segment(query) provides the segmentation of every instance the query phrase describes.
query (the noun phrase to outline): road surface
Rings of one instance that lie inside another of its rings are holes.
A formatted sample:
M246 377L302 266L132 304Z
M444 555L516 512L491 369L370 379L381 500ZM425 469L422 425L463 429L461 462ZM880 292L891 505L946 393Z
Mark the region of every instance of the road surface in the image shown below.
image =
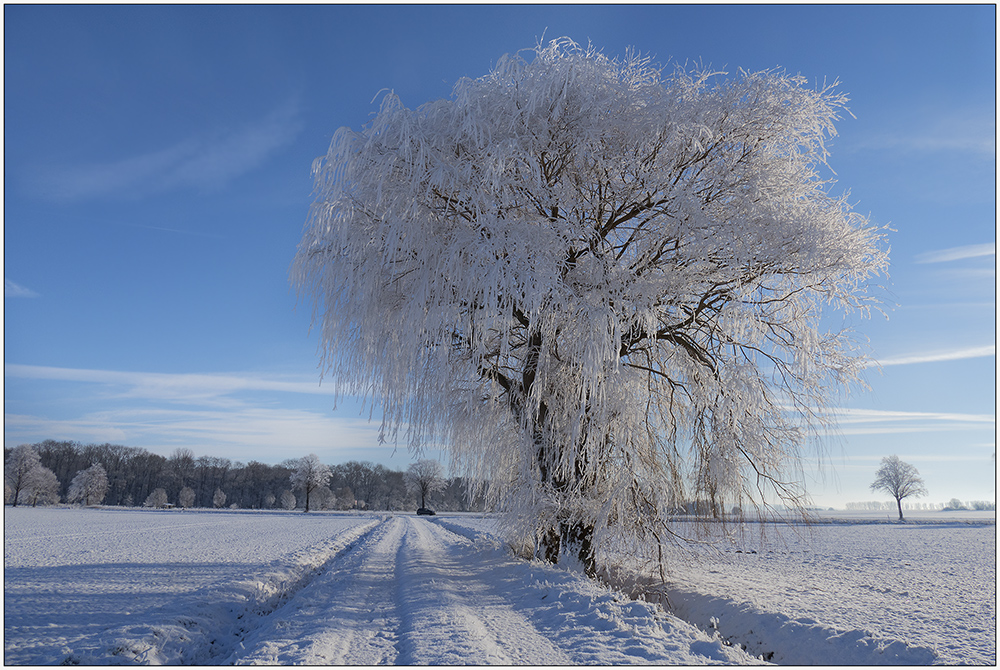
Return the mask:
M435 520L404 515L385 518L332 560L320 574L279 608L253 623L226 663L282 665L486 664L524 665L748 663L754 660L739 650L724 645L651 604L629 600L572 572L515 559L498 549L448 530Z

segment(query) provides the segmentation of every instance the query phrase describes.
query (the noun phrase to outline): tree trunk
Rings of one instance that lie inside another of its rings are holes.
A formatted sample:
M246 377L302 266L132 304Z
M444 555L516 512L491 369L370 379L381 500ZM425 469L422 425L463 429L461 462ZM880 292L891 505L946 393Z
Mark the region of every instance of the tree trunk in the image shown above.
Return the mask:
M584 568L584 573L591 577L596 576L596 565L593 550L594 525L590 524L559 521L558 528L552 527L545 530L540 539L540 554L542 559L554 564L558 564L561 553L576 558Z
M593 542L594 528L593 524L578 523L570 524L564 522L560 524L561 528L561 534L565 541L567 552L571 555L575 555L582 565L587 576L592 577L596 576L596 567L593 549Z
M542 558L550 563L557 564L564 544L569 555L575 555L580 561L587 575L593 577L596 573L593 552L593 540L594 528L593 524L576 523L570 524L565 518L559 518L557 525L543 530L539 539ZM549 484L558 492L565 492L570 488L569 483L554 476L549 469L550 464L559 464L561 454L548 454L553 445L547 444L543 429L547 414L547 404L542 401L534 418L534 431L533 438L536 448L536 457L542 484ZM540 333L532 333L528 342L529 352L525 360L525 368L522 374L522 389L526 399L529 395L536 378L539 353L541 349L542 341Z
M560 552L560 536L555 527L550 527L544 531L540 539L541 549L541 558L544 560L553 564L557 564Z
M899 520L902 521L904 520L901 505L901 498L897 498L897 504L899 516Z

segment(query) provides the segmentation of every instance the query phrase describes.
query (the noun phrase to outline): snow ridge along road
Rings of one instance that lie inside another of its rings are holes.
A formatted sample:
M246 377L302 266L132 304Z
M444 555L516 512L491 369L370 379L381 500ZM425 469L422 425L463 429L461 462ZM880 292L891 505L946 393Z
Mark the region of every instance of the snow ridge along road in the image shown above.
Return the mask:
M390 517L336 558L315 579L243 636L242 647L223 662L241 664L354 664L529 664L536 665L669 663L673 664L752 663L756 660L643 601L632 601L567 570L517 560L488 541L476 542L421 517Z

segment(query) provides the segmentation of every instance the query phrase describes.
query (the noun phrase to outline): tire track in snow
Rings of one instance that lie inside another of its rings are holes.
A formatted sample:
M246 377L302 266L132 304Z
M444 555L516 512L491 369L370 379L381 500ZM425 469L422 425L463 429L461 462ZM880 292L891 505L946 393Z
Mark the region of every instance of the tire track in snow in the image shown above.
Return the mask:
M305 590L298 593L245 637L242 650L228 660L237 664L381 665L394 663L397 655L395 647L399 622L396 604L388 587L395 581L395 558L404 529L399 519L391 518L380 523L348 551L336 558Z
M339 557L306 588L245 637L244 650L229 661L239 664L379 665L392 664L504 664L538 662L565 664L570 661L497 594L490 594L488 567L475 559L471 542L424 520L410 517L394 517L382 523L350 551Z
M400 663L471 664L530 664L567 665L571 659L545 637L494 588L491 565L478 557L471 541L426 520L412 519L398 556L399 574L398 597L406 626L400 641Z

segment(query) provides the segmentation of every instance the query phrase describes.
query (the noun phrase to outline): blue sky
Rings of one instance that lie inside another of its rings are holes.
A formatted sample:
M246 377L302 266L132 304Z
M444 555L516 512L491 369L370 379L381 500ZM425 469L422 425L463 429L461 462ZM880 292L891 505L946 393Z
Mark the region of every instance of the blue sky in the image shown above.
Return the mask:
M448 95L457 78L485 75L500 55L563 35L618 56L631 46L663 63L701 61L731 72L781 67L819 84L839 79L855 117L841 120L830 163L858 210L892 229L888 317L859 323L883 369L869 374L870 389L841 399L841 435L826 442L823 469L807 458L805 478L816 503L831 506L879 497L867 490L881 457L894 453L919 468L933 501L995 499L995 7L991 6L312 6L34 6L4 5L5 144L4 271L5 446L52 439L127 444L167 455L180 446L207 455L273 463L315 452L330 464L358 458L405 469L412 455L376 443L378 422L351 397L334 404L332 380L321 385L309 304L298 305L287 276L311 201L310 166L339 126L361 127L375 110L372 100L381 89L393 89L410 108Z

